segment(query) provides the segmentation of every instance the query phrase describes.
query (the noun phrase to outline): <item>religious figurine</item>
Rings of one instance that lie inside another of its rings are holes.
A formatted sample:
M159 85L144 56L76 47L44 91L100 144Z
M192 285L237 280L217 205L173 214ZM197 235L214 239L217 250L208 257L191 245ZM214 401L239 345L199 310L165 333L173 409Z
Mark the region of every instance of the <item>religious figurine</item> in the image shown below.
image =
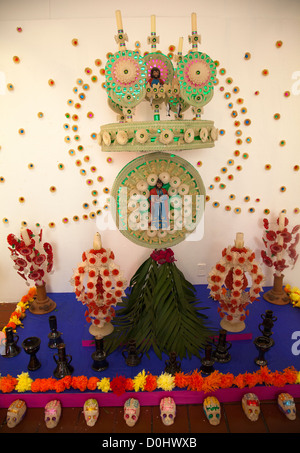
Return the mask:
M157 230L162 229L169 229L169 216L168 218L169 210L169 198L167 190L163 187L163 183L158 177L156 184L154 188L150 190L150 201L151 223L151 229Z
M135 426L140 414L140 405L138 400L133 398L130 398L125 402L124 407L124 419L127 425L127 426L131 427Z
M150 74L150 78L148 81L148 82L152 88L153 86L154 85L164 85L164 81L162 80L160 76L160 72L159 68L155 67L154 66L151 70Z
M295 420L296 418L296 409L295 402L293 398L290 394L286 393L282 393L278 395L278 405L280 409L286 416L289 420Z
M218 425L220 423L221 415L221 411L220 404L217 398L213 396L208 396L210 397L205 398L203 402L203 408L206 416L210 424L214 426Z
M165 369L164 371L172 375L176 375L174 374L181 371L181 366L180 362L176 360L176 352L171 352L169 355L169 360L166 360L165 363L166 364Z
M162 421L164 425L169 426L173 424L176 416L176 405L172 397L164 397L160 402L160 414Z
M83 411L85 420L88 426L92 427L93 426L94 426L98 418L99 414L99 406L97 400L93 398L91 398L85 401Z
M22 400L18 399L14 401L13 401L9 407L7 413L6 421L9 428L13 428L19 424L24 417L27 409L26 403Z
M253 393L248 393L243 396L242 401L242 407L244 411L245 414L250 421L257 421L259 417L260 411L260 403L258 397Z
M49 402L48 402L45 407L45 414L44 418L46 425L47 428L51 429L55 428L58 424L61 416L61 404L59 400L53 400Z

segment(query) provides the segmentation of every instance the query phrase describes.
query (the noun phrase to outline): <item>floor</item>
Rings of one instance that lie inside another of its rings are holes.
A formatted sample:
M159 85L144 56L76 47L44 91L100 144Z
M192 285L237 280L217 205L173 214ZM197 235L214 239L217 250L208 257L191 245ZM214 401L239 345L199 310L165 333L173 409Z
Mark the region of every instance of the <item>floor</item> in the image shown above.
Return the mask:
M101 433L117 434L115 433L132 434L142 433L147 434L154 434L158 433L175 434L183 433L187 434L210 433L300 433L300 399L295 399L297 411L297 418L293 421L288 420L286 416L280 412L276 401L270 400L260 402L261 413L258 420L254 422L249 421L245 415L239 402L227 403L221 403L221 420L219 425L215 426L210 425L204 414L202 405L178 405L174 424L168 427L162 424L158 406L141 407L141 414L134 428L128 428L123 419L123 407L100 407L100 415L94 427L87 427L81 407L63 408L61 418L57 427L51 430L46 427L44 420L44 408L28 408L24 419L14 428L7 428L6 421L7 408L0 408L0 434L5 433ZM0 331L6 324L15 306L11 304L0 303Z

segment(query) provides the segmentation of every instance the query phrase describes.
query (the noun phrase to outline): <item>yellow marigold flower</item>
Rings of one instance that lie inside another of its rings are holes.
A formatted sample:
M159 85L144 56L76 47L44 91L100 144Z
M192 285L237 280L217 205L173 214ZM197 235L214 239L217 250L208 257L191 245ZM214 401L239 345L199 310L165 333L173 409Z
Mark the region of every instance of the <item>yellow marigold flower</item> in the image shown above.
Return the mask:
M298 371L296 382L296 384L300 384L300 372Z
M290 295L290 299L295 302L299 301L300 299L300 294L295 293L291 293Z
M290 284L288 284L284 287L284 291L288 292L287 293L291 291L291 287Z
M135 376L133 380L134 384L134 389L136 392L140 390L143 391L146 383L146 377L145 370L144 370L141 372L136 376Z
M15 390L22 393L31 390L31 384L33 381L34 380L30 378L28 372L23 372L19 375L17 375L18 380Z
M166 391L171 391L175 386L175 377L168 373L163 373L158 377L157 382L157 387L162 389Z
M108 378L102 378L97 384L97 388L103 392L106 393L110 391L110 379Z

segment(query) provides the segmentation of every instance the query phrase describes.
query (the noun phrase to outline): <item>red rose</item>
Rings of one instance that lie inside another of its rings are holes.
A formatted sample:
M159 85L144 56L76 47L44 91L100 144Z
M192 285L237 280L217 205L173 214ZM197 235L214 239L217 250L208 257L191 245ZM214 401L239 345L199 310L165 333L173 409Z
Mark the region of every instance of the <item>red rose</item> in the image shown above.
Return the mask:
M276 231L271 230L266 233L266 238L270 241L275 241L277 236L275 232Z
M270 245L270 250L273 255L276 255L282 251L282 246L276 243L274 243Z

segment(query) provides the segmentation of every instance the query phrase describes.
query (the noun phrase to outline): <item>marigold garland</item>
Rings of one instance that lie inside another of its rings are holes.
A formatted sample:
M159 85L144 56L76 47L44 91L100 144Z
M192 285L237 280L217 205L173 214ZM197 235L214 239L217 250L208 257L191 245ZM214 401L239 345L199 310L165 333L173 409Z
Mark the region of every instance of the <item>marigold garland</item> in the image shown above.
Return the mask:
M87 391L94 391L98 390L104 393L112 392L119 397L126 392L139 391L144 391L151 392L157 389L161 389L167 391L171 391L176 388L207 393L212 393L219 389L223 389L237 387L241 389L246 388L252 388L258 385L262 385L282 387L288 384L300 384L300 372L292 366L283 370L282 372L278 371L271 372L267 367L261 367L258 371L251 373L241 373L236 376L230 373L224 374L216 370L205 378L197 369L189 373L178 372L173 377L171 374L163 372L158 376L153 375L149 372L142 371L133 378L127 378L124 376L117 376L111 379L104 377L101 380L93 376L89 378L85 376L67 376L61 379L47 378L38 378L34 380L30 377L28 373L23 372L15 378L10 375L0 377L0 391L3 393L9 393L15 391L22 393L28 391L35 393L53 391L60 393L68 389L76 389L82 392Z
M29 289L27 295L23 296L21 300L16 306L15 310L11 313L8 324L2 329L3 333L8 327L12 327L15 332L17 326L24 327L22 323L22 320L25 316L25 312L36 295L36 287L34 287Z

